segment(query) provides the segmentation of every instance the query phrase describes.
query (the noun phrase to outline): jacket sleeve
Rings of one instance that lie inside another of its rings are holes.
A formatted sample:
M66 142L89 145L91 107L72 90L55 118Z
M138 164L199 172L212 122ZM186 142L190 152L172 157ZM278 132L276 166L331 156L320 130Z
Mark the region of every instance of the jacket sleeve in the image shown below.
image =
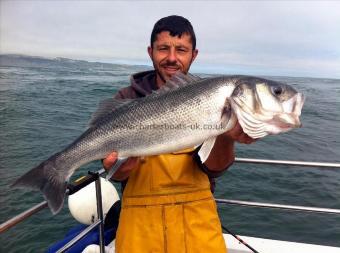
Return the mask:
M198 154L199 149L200 147L196 149L194 153L194 159L202 171L206 173L207 174L209 178L216 178L222 176L226 171L229 167L229 165L223 169L219 171L213 171L208 168L204 163L202 163L200 158Z
M118 91L114 96L115 99L122 99L131 98L131 96L129 96L131 92L130 91L130 87L125 87L127 88L124 88Z

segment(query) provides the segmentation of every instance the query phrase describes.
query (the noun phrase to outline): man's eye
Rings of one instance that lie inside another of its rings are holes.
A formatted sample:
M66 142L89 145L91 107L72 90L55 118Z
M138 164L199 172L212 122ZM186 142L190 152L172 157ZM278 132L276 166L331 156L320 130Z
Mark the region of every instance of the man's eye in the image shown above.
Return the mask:
M176 50L183 53L188 51L184 48L179 48Z
M159 51L164 51L169 50L165 47L161 47L160 49L159 47Z

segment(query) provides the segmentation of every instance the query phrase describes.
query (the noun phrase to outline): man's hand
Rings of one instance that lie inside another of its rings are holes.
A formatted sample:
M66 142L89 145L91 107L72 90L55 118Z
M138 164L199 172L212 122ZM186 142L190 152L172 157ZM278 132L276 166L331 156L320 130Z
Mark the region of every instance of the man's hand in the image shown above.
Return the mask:
M243 132L242 128L239 123L238 120L236 124L230 131L229 131L224 134L223 135L223 136L228 138L234 141L245 144L250 144L257 140L250 137L245 133Z
M119 181L122 181L128 178L132 170L137 164L139 160L139 158L137 157L131 157L116 170L112 177L112 179ZM103 166L105 170L108 170L114 165L118 158L118 154L117 152L113 152L107 156L103 161Z
M253 139L243 132L242 128L238 122L237 122L235 126L229 131L221 135L217 136L215 143L208 158L204 164L212 171L222 171L229 167L233 163L235 158L234 149L234 143L237 142L247 144L249 144L255 141L255 139Z

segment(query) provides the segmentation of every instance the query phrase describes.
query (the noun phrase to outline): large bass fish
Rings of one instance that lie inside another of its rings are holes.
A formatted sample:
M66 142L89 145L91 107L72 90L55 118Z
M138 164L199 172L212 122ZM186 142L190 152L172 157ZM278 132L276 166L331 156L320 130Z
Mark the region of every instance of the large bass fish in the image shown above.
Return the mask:
M171 78L164 86L147 97L131 100L120 100L108 99L101 103L98 110L94 115L87 130L78 138L63 150L55 154L22 176L15 182L13 186L25 186L41 190L53 214L60 211L63 205L68 180L77 168L92 161L104 158L113 151L117 151L120 158L154 155L172 152L201 145L199 155L203 163L207 159L217 136L233 128L238 120L243 131L251 137L257 139L269 134L276 134L301 126L299 118L304 101L304 96L289 85L282 83L255 77L243 76L223 76L203 79L190 75L178 73Z

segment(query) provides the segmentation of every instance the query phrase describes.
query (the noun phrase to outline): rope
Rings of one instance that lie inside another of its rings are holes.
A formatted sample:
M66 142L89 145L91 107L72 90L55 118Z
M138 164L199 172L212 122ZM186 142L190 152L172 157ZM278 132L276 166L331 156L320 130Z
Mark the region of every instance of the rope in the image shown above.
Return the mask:
M238 236L225 227L226 226L221 225L223 230L231 235L235 238L241 243L251 250L251 251L255 253L259 253L259 252L249 245Z

